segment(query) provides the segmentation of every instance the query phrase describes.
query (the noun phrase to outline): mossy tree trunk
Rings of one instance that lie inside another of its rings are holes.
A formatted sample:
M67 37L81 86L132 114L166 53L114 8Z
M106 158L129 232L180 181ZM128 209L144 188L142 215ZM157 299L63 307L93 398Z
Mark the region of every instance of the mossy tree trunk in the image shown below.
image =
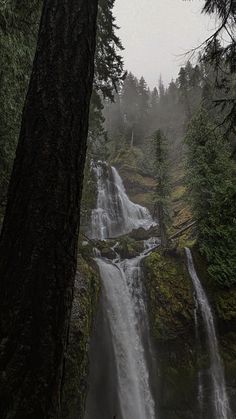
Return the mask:
M1 419L38 419L59 418L60 397L64 358L71 310L76 263L79 216L86 148L89 106L93 80L97 6L97 0L45 0L44 3L37 47L30 84L24 108L21 131L9 191L7 209L1 236L0 247L0 413Z

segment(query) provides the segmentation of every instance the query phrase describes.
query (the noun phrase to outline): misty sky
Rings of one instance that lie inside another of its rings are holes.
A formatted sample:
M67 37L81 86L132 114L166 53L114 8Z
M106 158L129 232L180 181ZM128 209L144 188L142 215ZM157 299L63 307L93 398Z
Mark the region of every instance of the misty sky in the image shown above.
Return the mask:
M125 64L125 68L131 71L139 78L142 74L150 87L157 86L160 72L165 84L169 83L172 77L176 78L178 74L180 66L187 60L181 55L199 44L211 34L216 22L208 16L201 15L200 11L204 3L204 0L116 0L115 13L117 24L121 27L118 33L126 50L123 53Z

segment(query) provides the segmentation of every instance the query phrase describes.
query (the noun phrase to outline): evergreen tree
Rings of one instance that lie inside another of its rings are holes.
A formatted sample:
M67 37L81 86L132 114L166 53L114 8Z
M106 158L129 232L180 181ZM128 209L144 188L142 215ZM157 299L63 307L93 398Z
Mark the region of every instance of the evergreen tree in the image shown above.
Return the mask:
M115 23L115 18L113 14L113 11L115 0L99 0L98 16L97 20L98 24L96 53L95 58L95 69L94 86L96 91L102 92L103 96L113 99L114 90L116 90L123 74L123 60L120 54L119 54L123 49L122 43L116 33L118 27Z
M224 69L224 73L227 74L226 77L221 78L221 88L224 93L219 99L216 99L215 103L220 109L216 111L218 114L223 113L220 123L222 126L226 126L225 130L227 134L232 132L235 136L236 114L235 82L236 64L236 42L235 38L236 20L236 3L232 0L205 0L205 4L203 10L206 13L212 15L212 14L216 15L219 23L217 29L211 36L206 39L204 48L206 60L215 66L215 79L214 84L217 89L219 86L218 72L222 73L222 62ZM227 32L227 42L224 41L222 35Z
M122 91L121 93L122 109L124 120L126 138L128 143L133 144L136 140L136 135L138 135L137 125L138 121L138 81L131 72L129 72L124 82Z
M185 113L187 120L187 121L191 119L192 114L191 105L190 107L189 81L192 67L191 66L188 62L186 67L181 67L179 74L178 81L179 90L180 94L180 99L181 103L184 107Z
M236 282L236 250L235 246L236 228L236 183L235 168L230 156L231 155L230 148L225 139L223 139L219 132L209 119L206 111L202 110L193 118L186 136L187 151L186 178L193 214L198 224L198 239L200 250L207 259L209 266L209 272L216 281L223 285L228 286Z
M159 95L158 91L156 87L155 86L152 92L151 91L151 95L150 104L151 112L155 114L156 113L159 101Z
M114 94L118 89L120 81L123 77L123 60L119 53L124 49L119 38L116 34L118 28L115 23L115 19L113 14L114 0L99 0L98 8L97 29L97 40L95 58L95 65L94 86L91 101L90 113L89 134L91 148L91 152L96 149L99 142L101 143L99 148L104 144L105 134L103 126L104 121L103 112L103 100L109 98L112 102L114 99ZM94 142L97 146L91 146Z
M148 122L149 108L149 102L150 98L149 93L146 82L143 76L140 80L139 79L137 90L138 88L138 121L137 125L138 139L138 143L142 142L143 141L147 133L148 127L149 120Z
M164 98L165 94L165 88L162 80L162 76L160 74L158 86L160 99L161 101Z
M1 110L0 117L0 225L6 202L7 190L18 137L21 118L21 114L31 70L35 46L35 40L38 28L39 18L42 4L42 0L33 0L30 2L17 2L13 0L9 0L0 2L0 106Z
M160 231L161 243L162 247L166 247L168 242L167 233L167 226L170 218L169 211L169 206L170 186L168 166L168 158L167 139L159 129L154 134L152 138L153 139L155 154L155 164L154 168L155 178L157 183L157 187L155 200L154 205L154 216L156 216L158 220Z
M226 62L229 66L231 72L234 73L236 72L236 60L235 56L236 46L235 36L236 18L236 5L235 1L229 0L205 0L205 4L202 11L210 15L214 14L218 17L219 21L219 26L213 34L205 41L206 49L209 47L214 50L212 58L217 59L218 65L219 67L222 60L226 60ZM214 47L221 38L221 35L225 30L229 36L229 41L220 49L215 49Z

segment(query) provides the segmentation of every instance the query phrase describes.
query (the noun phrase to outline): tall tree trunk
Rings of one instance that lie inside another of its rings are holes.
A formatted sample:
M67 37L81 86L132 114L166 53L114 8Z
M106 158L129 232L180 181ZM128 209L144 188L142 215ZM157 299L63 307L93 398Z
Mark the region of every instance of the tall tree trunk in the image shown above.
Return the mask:
M97 0L45 0L44 3L37 47L30 84L24 108L21 131L9 191L8 203L0 243L0 419L54 419L59 417L60 396L64 359L72 301L75 274L80 205L85 158L89 107L93 77L96 28Z
M160 232L161 246L165 248L166 247L167 247L168 240L167 237L167 231L165 222L164 217L164 209L162 204L158 203L157 208L157 215L159 224Z
M134 131L132 128L131 139L130 147L133 148L134 142Z

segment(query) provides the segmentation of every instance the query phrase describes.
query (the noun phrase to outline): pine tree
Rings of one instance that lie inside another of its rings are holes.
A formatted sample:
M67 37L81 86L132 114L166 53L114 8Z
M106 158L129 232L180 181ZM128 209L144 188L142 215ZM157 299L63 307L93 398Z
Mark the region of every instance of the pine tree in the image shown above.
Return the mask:
M137 142L139 143L143 141L147 133L149 120L148 121L149 109L149 94L146 81L145 80L142 76L138 83L137 89L138 93L138 108L137 110L138 114L137 131L138 135Z
M41 0L33 0L29 2L17 2L13 0L9 0L0 2L0 106L1 110L0 115L0 226L2 221L7 195L7 190L20 128L21 114L31 70L35 46L35 40L37 32L42 2Z
M229 145L209 119L206 111L202 110L193 118L186 137L187 151L186 174L186 180L191 204L194 217L198 224L198 241L201 252L206 257L209 267L209 272L214 279L223 285L228 286L236 282L236 251L235 247L236 225L235 215L236 213L236 180L234 164L231 159L231 154Z
M160 130L159 130L154 133L152 138L154 143L155 155L155 167L154 171L157 184L156 195L154 205L154 214L158 220L160 230L161 244L162 247L166 247L168 242L167 232L167 228L170 217L169 212L169 206L170 186L168 166L168 158L167 139Z
M210 15L214 14L217 18L218 22L218 26L215 32L211 36L206 39L204 48L205 56L209 63L215 67L215 77L214 84L217 89L219 86L218 72L222 73L222 63L224 68L225 77L221 78L221 88L224 93L220 99L215 101L215 105L219 106L218 114L222 113L221 125L226 127L225 130L227 134L232 132L235 136L236 112L235 85L236 61L236 42L235 38L236 20L236 4L234 0L205 0L205 4L202 11ZM227 33L227 43L224 39L224 33Z
M236 48L235 33L236 19L235 21L236 13L236 6L235 1L227 0L205 0L205 4L203 8L203 12L210 14L215 14L219 20L219 26L213 34L205 41L206 49L214 47L221 37L222 34L225 30L229 36L229 41L220 49L215 49L213 56L218 62L219 67L222 60L226 60L227 64L229 64L230 71L235 74L236 70L236 65L235 52Z
M122 92L121 91L122 111L124 116L124 120L126 135L127 142L133 145L136 140L136 135L138 135L137 125L138 121L138 99L139 101L138 92L138 81L131 72L129 72L124 82Z
M160 99L161 101L164 97L165 95L165 88L163 82L162 77L160 74L158 85Z
M114 0L99 0L97 23L97 37L95 59L95 69L93 94L91 99L90 120L90 137L93 141L97 141L98 137L104 135L103 124L104 120L102 112L103 110L103 99L109 98L113 102L114 96L123 75L123 60L119 53L124 49L119 38L116 34L118 28L115 23L115 19L113 14Z
M123 60L119 52L123 50L122 44L116 33L118 27L115 23L115 18L113 14L113 11L115 0L99 0L98 15L97 22L98 20L97 42L95 60L95 69L94 86L96 91L102 92L103 96L113 99L114 91L117 87L123 74Z
M178 81L179 90L180 94L180 100L184 107L185 113L188 122L191 118L192 114L190 103L189 97L190 99L189 90L189 84L190 70L189 65L187 69L186 67L181 67L179 74Z
M88 126L89 105L93 79L96 29L97 0L71 0L69 8L67 1L45 0L43 8L36 53L28 92L23 113L21 131L9 191L8 202L0 242L0 365L1 369L0 384L0 418L5 419L55 419L59 417L60 399L64 360L72 302L74 279L76 270L79 217Z
M151 93L151 99L150 103L151 113L152 111L155 115L158 106L159 100L159 95L158 91L156 87L154 87L153 91Z

